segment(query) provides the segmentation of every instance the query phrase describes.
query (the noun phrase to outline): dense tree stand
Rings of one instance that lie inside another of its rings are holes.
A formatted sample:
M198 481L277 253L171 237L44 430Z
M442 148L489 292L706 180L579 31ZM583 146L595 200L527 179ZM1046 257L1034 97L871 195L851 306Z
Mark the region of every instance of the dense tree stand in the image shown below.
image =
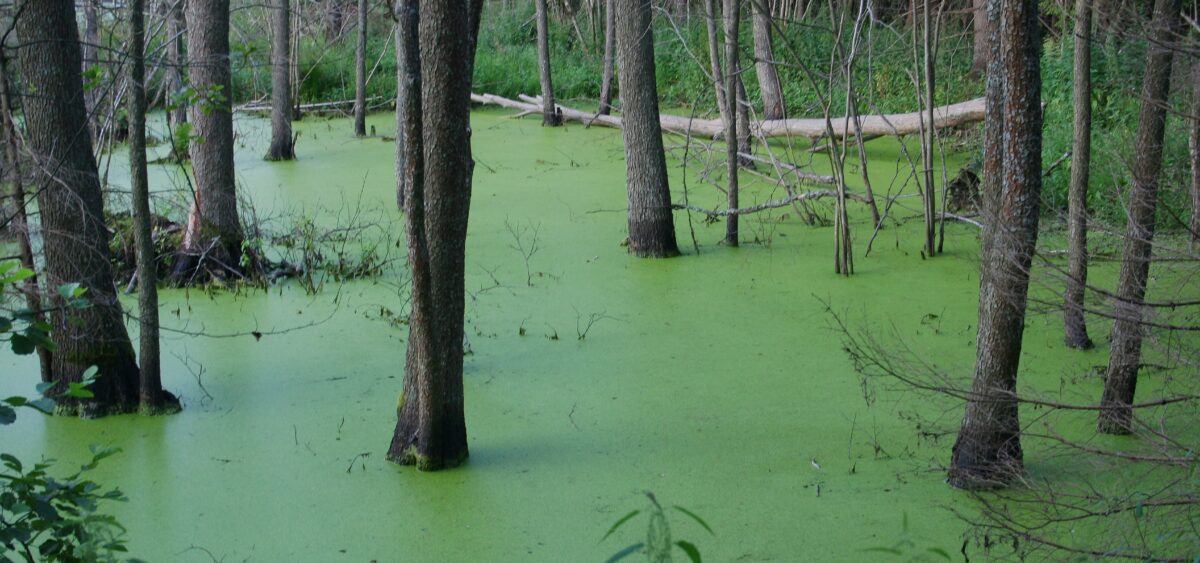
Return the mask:
M45 94L24 98L24 113L28 130L28 147L36 156L39 166L36 174L47 287L76 282L86 291L89 308L65 310L63 297L55 295L50 325L57 348L51 360L55 384L52 394L64 391L68 384L81 382L86 371L94 365L98 370L95 382L90 387L93 398L62 398L57 405L61 413L93 417L138 410L139 372L115 288L108 247L108 232L104 224L103 203L85 110L78 34L73 3L68 0L25 0L18 7L17 31L26 47L19 49L19 59L28 90Z
M470 113L470 90L481 0L436 3L404 0L397 9L404 53L419 53L419 88L407 93L420 98L420 112L406 112L403 120L405 137L406 231L412 279L412 296L403 393L397 407L397 426L387 455L390 461L428 471L457 467L469 457L463 398L463 337L465 302L465 249L474 162L471 156ZM403 64L405 73L417 72L411 65Z
M987 124L984 142L983 232L976 367L965 414L953 451L948 475L951 486L968 489L1000 488L1018 477L1024 471L1016 388L1022 341L1031 261L1037 242L1041 189L1042 113L1040 105L1040 41L1037 0L989 0L990 57L988 73Z

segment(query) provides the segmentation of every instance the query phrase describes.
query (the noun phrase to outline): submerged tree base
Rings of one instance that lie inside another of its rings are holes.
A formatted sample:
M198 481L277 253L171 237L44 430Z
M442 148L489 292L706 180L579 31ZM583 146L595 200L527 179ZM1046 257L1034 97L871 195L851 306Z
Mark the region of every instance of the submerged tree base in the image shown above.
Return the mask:
M469 456L469 452L465 447L454 455L448 456L433 456L420 454L416 445L412 445L399 452L389 451L387 459L400 465L415 466L418 471L434 471L459 467L466 462Z

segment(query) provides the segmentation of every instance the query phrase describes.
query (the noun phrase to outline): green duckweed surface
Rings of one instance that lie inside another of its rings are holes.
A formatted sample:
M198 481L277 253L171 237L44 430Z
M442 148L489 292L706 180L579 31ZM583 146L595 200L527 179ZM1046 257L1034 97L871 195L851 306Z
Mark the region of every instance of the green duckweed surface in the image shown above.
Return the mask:
M168 328L234 337L212 338L164 333L164 385L182 397L187 408L175 417L84 420L24 415L2 433L4 449L24 459L55 458L66 467L85 460L89 444L122 447L123 453L102 463L94 478L125 490L131 501L111 508L129 530L132 555L157 561L323 561L596 561L645 536L641 519L599 542L614 520L645 504L644 489L703 516L716 534L673 512L673 536L695 542L710 561L863 560L866 548L893 545L901 536L904 517L918 546L958 551L966 526L946 508L971 509L970 500L942 482L953 437L919 433L913 419L940 420L942 430L955 429L961 408L873 383L870 407L825 305L889 339L899 334L917 355L957 375L968 376L974 357L978 239L972 226L950 224L943 257L923 259L917 222L882 230L869 257L862 256L870 231L859 206L855 212L856 276L833 275L833 230L803 225L790 208L743 220L743 248L718 246L725 226L692 216L700 253L693 250L686 214L675 215L684 258L640 261L625 253L624 165L619 131L569 125L555 130L486 110L473 118L476 171L467 260L469 354L465 376L471 460L461 469L425 475L384 461L402 378L405 331L379 318L381 310L403 310L402 267L377 280L351 282L310 296L294 283L241 292L163 291L163 322ZM402 233L394 203L393 142L352 138L349 121L311 118L300 123L299 162L263 162L268 132L260 119L239 118L238 178L262 218L307 213L329 222L339 209L360 208L397 238ZM1105 361L1106 351L1064 352L1057 315L1033 315L1029 320L1022 378L1053 388ZM882 140L870 144L876 190L898 189L908 175L897 142ZM0 355L0 392L31 395L37 372L31 359ZM1041 455L1029 447L1030 472L1050 477L1070 470L1071 458ZM506 224L538 232L530 276ZM719 207L722 195L695 175L695 161L688 182L692 203ZM172 190L173 167L152 168L155 189ZM742 197L745 203L773 197L770 187L758 182ZM682 200L679 150L672 165L674 198ZM109 171L113 187L125 185L122 154ZM372 116L377 131L392 133L392 116ZM920 206L911 198L894 215L912 217ZM1085 377L1080 395L1097 392L1098 382ZM1112 278L1111 267L1100 266L1096 279ZM819 170L829 168L825 157L811 157ZM601 319L579 338L593 314Z

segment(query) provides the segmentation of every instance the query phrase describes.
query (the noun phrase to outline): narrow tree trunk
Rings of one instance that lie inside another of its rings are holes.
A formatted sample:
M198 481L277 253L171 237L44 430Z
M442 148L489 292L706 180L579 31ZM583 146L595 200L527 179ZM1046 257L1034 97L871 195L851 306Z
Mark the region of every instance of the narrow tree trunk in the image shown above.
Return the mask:
M1069 191L1068 230L1068 248L1069 262L1064 307L1065 341L1066 346L1077 349L1091 349L1093 345L1086 328L1084 301L1088 270L1087 225L1088 219L1087 198L1088 192L1091 145L1091 85L1090 60L1092 13L1090 0L1076 0L1075 44L1074 53L1074 134L1073 138L1071 180Z
M275 161L295 159L292 129L292 109L290 72L291 66L290 44L291 40L291 19L290 0L275 0L274 12L275 33L272 46L272 140L265 160Z
M753 151L752 146L752 141L750 111L750 106L742 75L741 58L733 60L737 71L733 74L736 79L737 104L736 109L736 131L739 153L743 155L751 155ZM753 160L746 156L739 156L739 166L753 169L755 165Z
M325 35L328 42L336 41L341 35L343 25L344 7L344 0L327 0L328 5L325 14Z
M620 95L624 123L623 132L627 172L629 250L638 257L670 257L679 255L675 234L659 113L655 71L651 0L616 0L614 4L617 10L617 36L622 58L619 65Z
M720 53L721 41L718 32L718 22L723 21L720 0L704 0L706 12L706 27L709 51L710 67L717 105L721 119L725 124L729 123L727 99L725 92L725 82Z
M725 52L727 69L725 79L725 92L735 92L740 94L739 83L738 49L739 21L740 11L737 0L724 0L724 18ZM738 134L739 111L731 111L726 122L727 168L727 204L730 209L739 208L739 185L738 181L740 136ZM739 246L739 231L738 215L732 214L727 217L726 232L724 243L729 246ZM726 103L738 103L735 97Z
M603 115L610 115L612 107L612 90L615 67L615 23L616 15L614 9L614 0L605 0L605 31L603 65L603 73L598 114Z
M542 100L543 126L558 126L562 124L562 117L557 113L553 89L549 43L548 12L546 0L536 0L537 40L539 71Z
M195 184L195 194L174 274L177 283L192 281L195 269L205 267L204 262L210 261L216 265L213 271L226 273L239 268L242 255L243 232L238 212L234 165L234 149L231 99L231 72L229 56L229 0L187 0L187 12L191 86L204 98L192 107L191 121L197 140L190 144Z
M978 77L987 70L989 49L988 44L989 32L987 28L988 21L987 12L987 0L971 0L972 4L974 42L973 43L973 60L971 70L972 77Z
M936 233L936 200L934 162L934 148L936 132L935 124L935 88L936 80L933 39L932 0L924 0L923 11L923 28L925 91L927 117L923 144L924 183L925 239L925 253L931 257L935 255L937 250L935 243Z
M93 68L98 69L100 64L99 56L100 32L99 5L100 0L83 0L85 28L82 49L83 61L81 67L86 76ZM85 106L88 117L88 125L91 130L91 136L96 143L100 141L98 137L101 127L101 121L98 106L101 90L93 87L84 91Z
M358 0L358 16L357 39L355 66L356 70L356 94L354 110L354 119L355 135L359 137L366 137L366 54L367 32L367 15L368 9L367 0Z
M1143 338L1142 311L1152 254L1152 245L1155 228L1159 177L1162 165L1163 148L1174 47L1172 43L1182 29L1181 0L1156 0L1150 29L1151 37L1146 57L1139 121L1134 150L1133 180L1129 198L1129 213L1115 306L1116 317L1110 337L1111 349L1101 406L1098 428L1102 433L1121 434L1132 432L1133 416L1131 405L1134 401Z
M168 30L167 53L167 63L168 67L166 76L172 97L180 94L184 87L183 73L187 63L185 54L186 28L183 6L185 0L164 0L168 3L167 22ZM169 124L173 130L178 130L187 120L187 107L179 100L173 100L168 104L171 108L168 114ZM187 155L175 155L180 158Z
M1192 205L1190 227L1193 248L1200 249L1200 63L1193 62L1192 67L1192 99L1191 106L1192 118L1190 126L1189 144L1191 165L1191 182L1190 191Z
M13 108L8 79L8 55L0 43L0 121L2 125L5 147L5 169L10 175L11 195L14 202L14 215L10 227L17 235L20 260L22 266L32 272L37 271L31 237L27 208L30 203L24 187L24 178L21 164L16 123L13 114ZM34 320L38 322L45 322L45 316L42 311L42 294L39 282L39 276L35 274L24 281L21 291L24 295L27 308L32 311ZM39 358L41 381L45 383L53 380L52 363L53 353L46 346L38 346L37 351Z
M139 373L114 286L100 186L87 125L83 85L79 70L82 64L73 2L69 0L25 0L18 6L17 33L24 44L38 47L20 49L19 58L27 90L42 94L25 98L23 106L29 147L41 165L36 172L47 285L53 288L66 283L79 283L92 306L68 311L57 307L51 315L52 334L58 349L53 357L53 371L60 392L70 383L81 381L85 371L96 365L99 374L89 390L95 395L88 399L62 398L59 408L64 412L94 416L137 410ZM62 298L54 296L55 305L63 305Z
M473 63L482 0L419 3L415 0L400 0L400 23L407 50L420 53L420 111L406 114L407 154L406 169L411 170L406 217L406 229L412 275L412 308L405 373L404 393L397 408L398 421L388 455L389 459L427 471L454 467L464 462L469 454L464 414L462 370L463 354L465 249L473 169L469 121ZM413 30L417 32L419 47L414 44Z
M951 460L949 483L958 488L979 489L1003 486L1022 473L1023 465L1017 402L1014 397L1022 343L1030 266L1037 239L1041 183L1042 114L1040 104L1040 44L1037 0L988 0L990 52L987 86L988 94L984 165L983 212L986 218L983 235L976 367L970 396Z
M145 124L146 118L144 0L130 0L128 7L130 11L130 41L129 142L134 231L137 246L136 267L139 294L140 360L139 399L142 411L148 413L178 410L179 400L162 388L160 364L156 255L152 234L152 222L147 173Z
M785 118L785 109L778 72L774 63L775 59L772 44L772 19L765 0L752 0L753 12L753 28L755 64L763 105L763 119L772 120Z

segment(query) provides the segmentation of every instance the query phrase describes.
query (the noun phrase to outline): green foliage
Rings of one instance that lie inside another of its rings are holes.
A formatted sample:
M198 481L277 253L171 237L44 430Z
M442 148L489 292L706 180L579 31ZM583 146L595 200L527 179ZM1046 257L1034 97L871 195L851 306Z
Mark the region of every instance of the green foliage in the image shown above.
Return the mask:
M3 467L0 471L0 544L4 549L0 557L4 560L65 562L116 561L126 550L124 535L126 531L115 518L98 512L100 504L107 501L126 501L125 495L118 489L105 489L98 484L85 478L85 474L95 468L101 460L115 454L120 450L92 448L92 460L81 467L79 471L64 478L55 478L49 473L53 460L44 461L27 468L14 455L0 454Z
M644 512L648 515L648 521L645 541L633 543L619 550L607 559L607 563L614 563L636 553L644 553L651 563L669 563L672 559L673 548L679 548L692 563L702 563L702 557L699 549L692 542L681 540L672 542L671 529L666 512L652 493L648 491L644 492L650 503L649 510L634 510L624 515L613 524L600 540L602 543L622 527ZM711 534L716 535L709 525L697 514L676 504L673 509L694 521Z
M42 461L27 468L17 457L0 452L0 548L0 561L42 561L72 563L76 562L115 561L118 555L126 551L123 528L115 518L97 511L103 501L124 501L124 495L117 489L105 490L98 484L83 477L101 461L120 450L92 448L93 458L77 472L61 479L49 475L53 460ZM13 311L3 308L14 285L32 277L34 273L11 260L0 264L0 341L7 341L15 354L30 354L39 346L53 348L49 335L50 327L35 319L33 313L25 309ZM32 400L17 395L0 400L0 426L15 423L18 408L29 408L45 414L52 412L55 403L48 397ZM85 289L76 284L65 284L57 289L67 308L86 307ZM70 384L63 396L88 399L93 394L86 388L95 381L99 369L93 366L84 373L82 382ZM54 383L41 383L37 388L40 395L49 392Z

